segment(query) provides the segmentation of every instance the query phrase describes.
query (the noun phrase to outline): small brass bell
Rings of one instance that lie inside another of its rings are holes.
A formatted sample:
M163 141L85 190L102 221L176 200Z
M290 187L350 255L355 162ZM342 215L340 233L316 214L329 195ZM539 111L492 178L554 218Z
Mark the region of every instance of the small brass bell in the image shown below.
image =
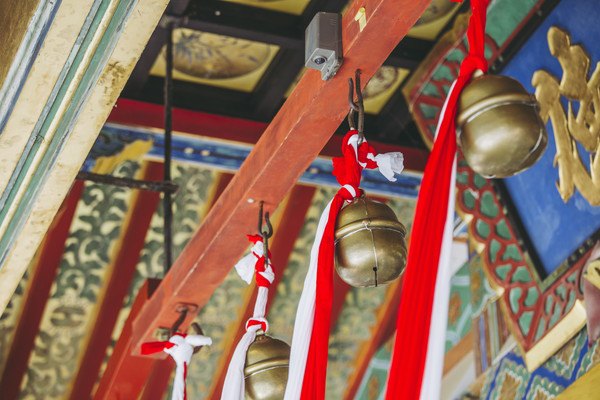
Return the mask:
M290 346L284 342L266 335L263 331L258 331L255 341L249 346L246 357L246 361L244 370L246 399L255 400L278 400L283 399L286 387L288 377Z
M480 175L490 178L501 178L511 176L523 171L534 164L545 150L548 138L545 126L538 113L538 104L534 96L530 95L519 82L506 76L484 75L476 78L466 86L460 95L457 116L457 126L458 142L470 167Z
M363 195L345 206L339 213L336 221L335 242L335 265L338 275L349 285L357 287L369 287L387 283L399 277L405 268L407 250L405 241L406 229L398 220L391 208L380 202L372 200Z

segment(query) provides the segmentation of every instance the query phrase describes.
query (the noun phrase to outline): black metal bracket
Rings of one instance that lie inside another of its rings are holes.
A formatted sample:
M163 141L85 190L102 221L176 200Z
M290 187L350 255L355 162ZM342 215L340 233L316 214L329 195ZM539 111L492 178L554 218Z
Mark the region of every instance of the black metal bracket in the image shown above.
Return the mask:
M165 193L176 193L179 187L178 185L172 182L164 181L155 181L139 180L127 178L117 177L111 175L107 175L81 171L77 174L76 179L115 186L124 187L149 191Z

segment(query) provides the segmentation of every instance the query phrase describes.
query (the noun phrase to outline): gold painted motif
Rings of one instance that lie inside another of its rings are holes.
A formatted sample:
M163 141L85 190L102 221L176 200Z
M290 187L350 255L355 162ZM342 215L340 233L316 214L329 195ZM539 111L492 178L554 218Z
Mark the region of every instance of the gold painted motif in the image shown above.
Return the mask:
M278 46L226 36L180 28L173 31L173 75L174 79L248 92L252 91L266 70L278 50ZM156 76L164 76L166 67L165 58L165 49L163 49L149 73Z
M550 119L553 128L556 145L556 152L554 163L558 168L559 179L557 183L557 190L565 203L573 196L575 189L593 206L600 206L600 158L596 155L600 148L600 64L597 65L589 80L587 78L590 67L590 59L581 45L571 45L570 35L560 28L551 27L548 32L548 42L551 54L559 61L563 71L560 81L547 71L539 70L533 74L532 83L536 90L535 94L540 104L540 114L545 124ZM589 171L582 159L579 148L580 145L589 153L590 163ZM562 106L561 99L567 99L567 110Z
M311 0L221 0L254 7L277 11L295 15L301 15L310 1Z

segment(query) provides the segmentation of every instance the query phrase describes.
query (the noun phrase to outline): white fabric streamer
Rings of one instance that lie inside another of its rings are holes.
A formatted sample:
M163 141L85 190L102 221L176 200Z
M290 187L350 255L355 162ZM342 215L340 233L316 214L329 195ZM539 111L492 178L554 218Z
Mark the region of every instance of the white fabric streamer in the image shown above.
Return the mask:
M332 200L330 201L325 208L321 215L311 253L310 261L308 270L296 315L291 347L290 359L288 380L284 398L286 400L299 400L301 394L306 363L312 332L315 308L316 292L316 278L319 249L324 230L327 224Z
M265 317L269 289L267 287L259 286L253 314L253 317L246 323L246 331L238 343L230 361L225 379L221 396L221 400L242 400L245 396L245 385L244 370L247 351L249 347L255 340L257 331L263 327L260 325L255 325L247 326L252 322L256 322L264 325L264 332L268 331L268 322ZM241 278L249 284L254 276L256 264L263 255L264 249L263 243L258 241L252 248L250 253L241 259L235 266L235 268ZM265 266L265 271L257 272L271 283L273 283L275 276L270 264Z
M195 347L209 345L213 344L211 338L201 335L186 335L185 337L181 335L174 335L168 340L175 345L172 347L163 349L163 351L172 357L176 364L175 378L174 380L172 392L172 400L185 400L185 387L186 369L190 362Z
M451 276L450 265L454 223L456 172L457 161L455 156L448 195L449 196L447 216L443 235L434 294L426 359L420 394L420 399L425 400L439 399L440 395L445 349L445 336L447 324ZM451 86L440 114L444 116L448 100L455 86L456 80ZM435 134L436 139L442 119L439 119Z

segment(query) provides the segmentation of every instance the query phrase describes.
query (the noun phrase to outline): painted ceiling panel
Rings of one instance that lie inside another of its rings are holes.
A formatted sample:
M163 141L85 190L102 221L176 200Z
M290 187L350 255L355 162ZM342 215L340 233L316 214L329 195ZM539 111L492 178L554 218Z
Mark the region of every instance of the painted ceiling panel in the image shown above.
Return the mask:
M423 39L432 40L436 39L445 26L459 9L460 5L446 0L433 0L430 5L414 27L409 31L408 36Z
M126 189L96 184L88 184L85 188L66 243L65 252L46 307L32 353L30 357L28 370L22 383L21 397L31 399L61 399L67 395L85 345L85 339L95 320L95 310L110 262L110 256L112 249L116 244L128 205L130 191ZM139 164L132 162L125 162L116 170L116 176L133 177L139 168Z
M308 4L311 0L222 0L241 4L256 7L277 11L283 12L296 15L301 15Z
M196 31L184 28L180 28L173 31L174 52L173 59L173 79L247 92L252 92L270 64L279 49L277 45L272 45L226 36ZM163 49L156 60L150 72L151 75L164 77L166 65L165 58L165 49Z
M218 173L213 170L205 169L176 162L173 166L172 175L174 182L180 187L174 197L173 218L173 253L174 259L178 256L202 221L206 212L208 204L211 200L214 187ZM150 227L146 235L145 242L130 289L112 334L112 342L107 351L107 357L112 351L114 346L120 335L123 325L129 314L133 301L145 279L162 277L164 273L163 250L163 210L161 202L152 219ZM103 375L106 365L105 361L100 371L99 377Z
M319 218L326 205L337 191L330 188L320 188L316 191L311 205L305 217L304 227L296 241L287 266L284 272L282 280L277 287L277 292L274 298L267 317L270 323L270 331L273 336L285 341L289 344L291 341L296 311L303 287L306 274L308 269L310 253L314 239Z
M382 66L372 77L363 91L365 112L372 114L379 114L383 108L398 89L410 73L410 71L406 69L389 66ZM307 69L303 69L298 75L292 84L285 93L285 98L289 97L304 74Z

